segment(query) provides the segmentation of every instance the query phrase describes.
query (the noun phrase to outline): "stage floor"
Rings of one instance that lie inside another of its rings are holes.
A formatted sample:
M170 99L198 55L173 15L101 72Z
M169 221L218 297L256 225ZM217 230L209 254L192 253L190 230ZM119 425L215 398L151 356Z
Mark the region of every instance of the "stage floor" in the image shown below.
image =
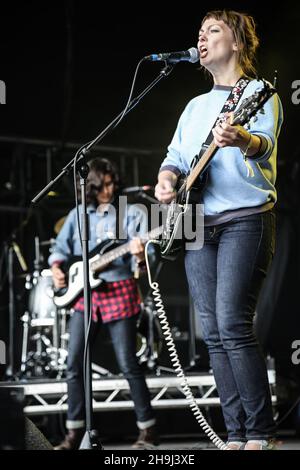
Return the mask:
M184 436L186 435L170 436L161 436L161 444L153 449L158 451L163 450L187 450L191 451L206 450L217 450L216 446L204 438L198 439L194 436ZM290 433L288 432L278 436L277 441L277 450L300 450L300 437L291 437ZM131 442L126 443L122 442L109 442L101 442L105 451L120 450L131 450Z

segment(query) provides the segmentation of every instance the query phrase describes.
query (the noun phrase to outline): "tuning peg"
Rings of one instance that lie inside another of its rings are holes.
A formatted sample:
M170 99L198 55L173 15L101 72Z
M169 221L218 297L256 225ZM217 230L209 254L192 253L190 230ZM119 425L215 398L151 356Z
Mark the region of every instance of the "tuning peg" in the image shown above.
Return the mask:
M254 115L251 120L254 124L258 119L257 115Z
M246 123L244 127L245 127L246 130L250 130L250 123L248 123L250 122Z
M262 108L259 110L260 114L265 115L265 111L264 108Z

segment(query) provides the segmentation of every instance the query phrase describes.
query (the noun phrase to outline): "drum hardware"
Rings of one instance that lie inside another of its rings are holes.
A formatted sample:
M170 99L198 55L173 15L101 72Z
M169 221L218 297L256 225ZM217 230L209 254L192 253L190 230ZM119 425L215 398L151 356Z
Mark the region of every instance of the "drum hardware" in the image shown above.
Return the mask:
M22 345L21 368L21 376L34 377L49 376L59 378L63 376L67 366L66 363L68 352L67 347L68 335L64 330L64 317L67 315L57 312L57 318L51 322L47 319L32 318L31 312L25 312L21 319L23 323L23 336Z
M28 299L28 309L21 318L23 325L22 352L21 361L21 375L33 377L39 377L47 375L62 377L66 369L66 363L68 343L67 324L70 312L65 309L58 309L53 302L54 288L52 277L52 273L50 269L42 269L42 260L40 250L40 246L51 245L53 241L40 242L38 237L35 237L35 256L34 265L35 269L33 273L26 276L25 287L29 292Z
M20 248L16 241L16 231L11 236L9 240L4 243L4 248L3 253L7 260L8 289L9 299L9 341L8 362L5 374L8 379L15 379L17 370L16 363L15 345L16 333L16 320L15 320L17 308L17 296L15 290L15 281L17 277L20 278L24 276L27 269L27 265L23 256ZM23 272L21 275L16 276L15 269L15 260L17 260Z
M163 339L160 323L157 317L157 313L151 296L145 299L142 305L142 309L137 326L137 338L138 342L137 347L137 355L140 364L149 370L158 373L158 359L162 349Z
M55 239L51 238L51 239L40 242L39 243L40 246L51 246L55 243Z
M92 363L91 366L92 371L92 375L93 379L98 379L104 376L107 377L112 377L113 375L110 371L98 365L99 364Z
M174 374L174 370L168 367L163 366L159 364L159 357L162 351L164 341L163 334L160 322L158 318L158 313L155 306L152 295L151 290L149 290L146 295L141 305L141 313L137 325L138 341L142 342L137 347L137 355L140 365L148 370L148 371L153 372L158 376L163 372L171 373ZM154 272L153 276L153 280L157 279L162 268L163 264L161 260L152 268ZM140 290L140 297L143 297Z
M70 317L70 311L64 308L60 309L55 306L53 302L53 291L52 274L50 269L44 269L40 272L36 271L31 275L27 275L26 280L26 288L30 291L28 304L29 308L22 317L23 327L22 355L21 360L21 375L28 377L38 377L51 376L51 378L62 378L65 374L67 365L69 334L68 329L68 321ZM92 363L93 378L111 377L112 373L98 364Z

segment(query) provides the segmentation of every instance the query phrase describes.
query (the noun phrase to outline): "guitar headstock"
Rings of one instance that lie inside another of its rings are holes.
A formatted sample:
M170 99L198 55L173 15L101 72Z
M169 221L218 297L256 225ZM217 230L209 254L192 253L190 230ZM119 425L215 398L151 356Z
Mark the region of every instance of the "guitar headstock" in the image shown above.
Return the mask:
M264 86L260 89L255 92L250 96L242 101L241 105L233 114L231 121L232 125L243 125L249 122L251 118L255 116L257 113L269 99L277 90L269 84L264 80L261 80Z

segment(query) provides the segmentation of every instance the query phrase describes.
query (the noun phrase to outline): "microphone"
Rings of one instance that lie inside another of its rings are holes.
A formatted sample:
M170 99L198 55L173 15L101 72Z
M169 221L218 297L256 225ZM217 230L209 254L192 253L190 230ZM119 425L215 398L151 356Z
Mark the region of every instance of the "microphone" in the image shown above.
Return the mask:
M153 54L145 57L146 60L155 61L166 61L172 63L176 63L181 61L185 61L193 63L196 63L199 59L200 57L198 49L194 47L193 47L185 51L173 52L165 53Z
M153 187L149 185L146 185L142 186L136 186L124 188L122 192L125 194L135 192L139 192L143 191L152 190L153 188Z

